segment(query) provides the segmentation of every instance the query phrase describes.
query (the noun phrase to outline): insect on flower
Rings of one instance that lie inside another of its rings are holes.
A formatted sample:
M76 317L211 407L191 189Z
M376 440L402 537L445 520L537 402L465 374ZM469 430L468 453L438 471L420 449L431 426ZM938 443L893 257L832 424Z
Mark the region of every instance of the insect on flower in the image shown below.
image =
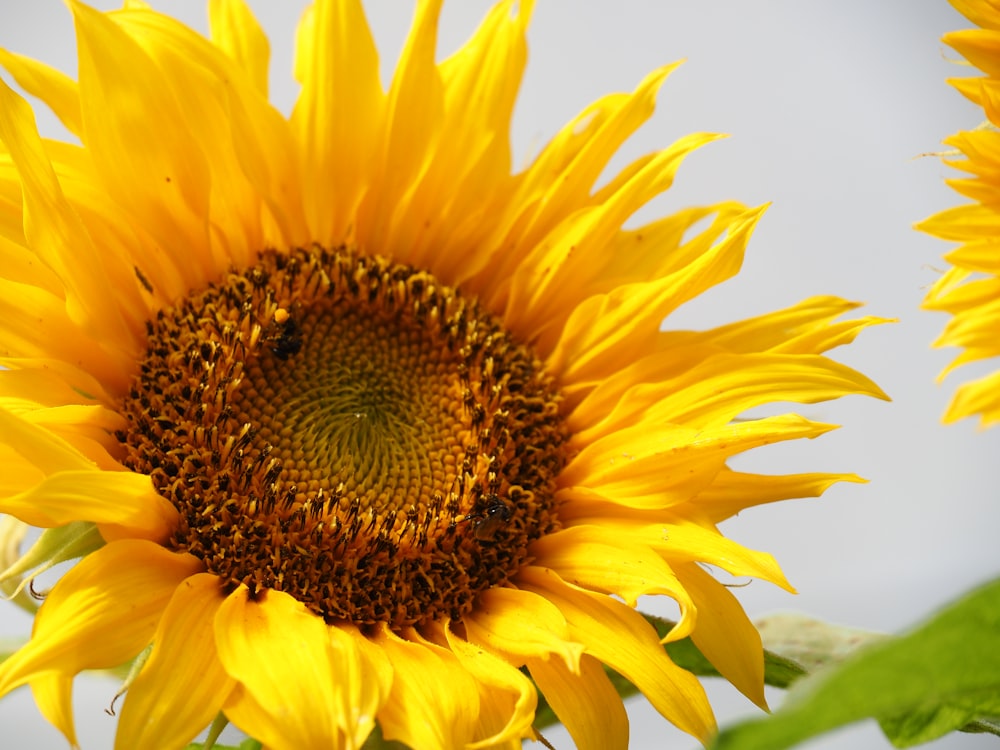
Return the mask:
M300 351L302 346L302 339L300 335L298 326L287 310L280 308L274 314L272 322L268 327L268 331L265 337L269 344L270 351L281 360L286 360Z
M501 528L511 519L512 513L510 507L495 494L489 497L489 502L482 512L468 515L466 519L471 520L474 536L479 541L493 541Z

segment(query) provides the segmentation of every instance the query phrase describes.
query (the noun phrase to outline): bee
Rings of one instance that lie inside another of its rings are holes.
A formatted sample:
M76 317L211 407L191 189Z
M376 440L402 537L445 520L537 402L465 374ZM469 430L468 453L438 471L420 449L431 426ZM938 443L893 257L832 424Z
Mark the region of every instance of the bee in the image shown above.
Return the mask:
M300 351L303 343L298 326L285 308L280 308L274 312L273 320L269 326L265 337L273 354L281 360L286 360Z
M470 515L465 518L472 521L473 534L478 541L488 542L493 541L501 528L511 519L512 515L510 507L496 495L491 495L488 503L482 512Z

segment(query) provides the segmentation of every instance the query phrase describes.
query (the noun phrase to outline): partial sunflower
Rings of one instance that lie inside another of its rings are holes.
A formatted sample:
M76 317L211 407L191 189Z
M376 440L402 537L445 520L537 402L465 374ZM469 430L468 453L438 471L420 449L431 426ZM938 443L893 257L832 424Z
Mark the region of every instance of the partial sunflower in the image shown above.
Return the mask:
M789 585L773 559L723 538L715 524L752 505L818 494L850 474L754 475L728 469L727 458L759 445L821 435L833 427L793 415L744 418L746 410L771 402L815 402L851 394L884 395L870 380L822 354L851 340L874 319L834 320L856 305L829 296L706 332L660 331L661 321L680 305L735 273L760 211L729 202L684 210L638 229L621 229L635 209L668 188L683 157L717 136L698 133L638 160L600 188L594 184L621 143L651 114L656 93L672 66L653 72L633 93L605 96L565 127L524 171L511 174L508 126L524 64L530 2L500 2L465 46L440 64L434 60L440 2L422 1L388 92L379 83L377 54L359 1L317 1L300 23L295 69L302 93L287 120L267 100L268 42L242 1L212 0L210 40L137 3L107 15L71 1L79 46L79 81L6 51L0 61L21 86L49 106L83 145L42 140L25 101L0 86L0 322L1 510L37 527L72 528L92 549L56 583L38 614L31 641L0 667L0 695L28 683L43 714L75 744L70 698L72 678L82 670L116 666L153 647L122 703L117 748L180 748L220 713L270 748L359 747L378 721L385 736L416 748L513 747L531 736L538 686L581 748L625 748L628 721L604 665L630 679L666 718L703 741L715 726L698 679L671 663L653 629L634 608L640 595L675 598L682 617L668 640L690 635L718 670L763 706L761 641L732 594L701 566Z
M945 163L967 174L947 183L970 203L942 211L918 224L917 228L939 238L962 244L944 256L951 266L931 287L922 305L925 309L947 312L952 316L934 346L956 346L964 349L941 374L941 379L960 365L1000 356L1000 202L1000 67L1000 9L996 4L979 0L950 0L956 9L981 28L954 32L944 35L943 40L986 76L950 79L950 83L963 95L981 107L987 119L983 126L956 134L943 141L961 158L946 158ZM945 423L977 415L984 427L1000 421L1000 369L958 388L944 416Z

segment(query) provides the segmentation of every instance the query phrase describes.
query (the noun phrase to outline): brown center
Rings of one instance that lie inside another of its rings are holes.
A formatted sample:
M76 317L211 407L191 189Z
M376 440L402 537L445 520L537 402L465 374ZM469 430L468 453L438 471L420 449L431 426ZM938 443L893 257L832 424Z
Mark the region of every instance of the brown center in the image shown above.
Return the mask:
M197 556L230 587L244 582L254 595L265 589L284 590L327 619L366 625L385 621L396 629L447 617L458 620L470 609L478 592L504 582L525 562L528 543L558 528L553 498L555 479L565 463L566 429L559 416L559 395L532 351L514 340L495 319L426 272L346 250L313 248L285 254L265 252L259 263L183 299L148 324L148 350L121 409L131 426L117 435L126 448L126 467L151 475L158 490L180 510L180 522L168 545Z

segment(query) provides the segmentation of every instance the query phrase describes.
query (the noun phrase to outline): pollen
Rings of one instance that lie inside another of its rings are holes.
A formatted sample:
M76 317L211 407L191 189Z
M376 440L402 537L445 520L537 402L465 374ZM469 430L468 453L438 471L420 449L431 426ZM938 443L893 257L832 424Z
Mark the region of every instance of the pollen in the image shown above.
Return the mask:
M198 556L228 589L245 583L254 597L270 589L289 593L328 621L401 628L447 618L458 620L471 609L479 592L509 580L526 561L529 543L559 528L554 481L566 462L567 431L559 413L560 394L535 354L474 301L426 272L344 248L264 252L255 266L240 270L160 311L147 325L148 347L121 408L130 426L116 435L125 447L127 468L150 475L158 491L178 509L181 518L168 546Z

